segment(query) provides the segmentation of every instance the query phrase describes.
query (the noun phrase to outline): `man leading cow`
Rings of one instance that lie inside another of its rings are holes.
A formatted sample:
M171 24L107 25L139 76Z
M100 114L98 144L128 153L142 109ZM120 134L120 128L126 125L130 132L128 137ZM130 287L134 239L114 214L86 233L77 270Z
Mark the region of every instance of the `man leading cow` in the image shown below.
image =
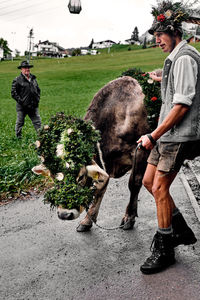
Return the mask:
M182 2L177 3L173 3L169 1L158 2L158 7L153 9L152 13L155 18L154 22L149 32L155 36L156 42L163 51L170 53L165 61L163 70L161 88L162 104L158 126L151 134L144 135L138 140L146 149L151 150L146 171L143 180L143 184L155 199L157 210L158 229L153 239L153 251L150 257L144 263L141 267L141 271L145 274L157 273L175 263L175 255L174 248L181 244L187 245L196 243L196 238L192 230L187 224L169 192L170 187L176 176L182 164L185 159L192 159L199 155L200 143L200 54L196 49L188 45L186 41L182 40L182 32L181 23L190 19L187 8Z

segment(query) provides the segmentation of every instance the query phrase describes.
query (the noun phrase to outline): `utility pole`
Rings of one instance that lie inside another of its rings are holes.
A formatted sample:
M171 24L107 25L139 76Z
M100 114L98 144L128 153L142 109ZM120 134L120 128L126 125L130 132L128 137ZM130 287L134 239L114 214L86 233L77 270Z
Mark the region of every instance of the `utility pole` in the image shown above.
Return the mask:
M12 45L13 50L12 51L12 60L13 62L14 50L14 39L16 32L11 32L12 36L13 36Z
M29 43L28 58L28 63L30 61L31 49L32 42L33 36L33 29L34 28L30 29L28 39L29 39Z

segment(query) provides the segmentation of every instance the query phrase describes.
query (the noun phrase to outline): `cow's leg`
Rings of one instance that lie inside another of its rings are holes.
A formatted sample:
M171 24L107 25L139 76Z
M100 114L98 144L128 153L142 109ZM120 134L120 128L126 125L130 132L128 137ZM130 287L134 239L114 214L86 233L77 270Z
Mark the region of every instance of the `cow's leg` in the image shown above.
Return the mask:
M100 206L108 184L109 180L109 177L101 190L99 190L97 189L94 201L90 206L85 217L79 224L76 230L79 232L82 232L89 231L92 226L93 222L96 222L99 211Z
M130 200L127 206L125 213L125 215L122 220L121 225L124 225L122 229L127 230L132 229L135 223L135 217L138 217L137 213L138 195L140 191L142 185L142 181L146 167L147 163L147 159L149 154L147 151L141 150L136 151L136 155L134 151L133 159L133 163L132 170L129 180Z

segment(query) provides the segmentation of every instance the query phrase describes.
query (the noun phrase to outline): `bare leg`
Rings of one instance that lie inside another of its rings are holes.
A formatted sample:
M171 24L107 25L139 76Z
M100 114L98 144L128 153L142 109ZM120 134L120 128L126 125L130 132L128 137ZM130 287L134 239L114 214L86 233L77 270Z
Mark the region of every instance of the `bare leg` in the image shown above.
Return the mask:
M158 223L159 228L167 228L171 226L172 212L175 207L174 201L173 200L169 192L170 187L177 174L177 172L166 173L160 171L156 171L155 174L152 189L152 193L156 202Z
M172 211L174 210L175 206L174 202L169 192L169 189L171 185L177 174L177 172L165 173L157 170L156 166L149 164L148 165L143 179L143 183L147 190L153 195L156 202L157 209L158 225L161 228L167 228L170 226L171 222Z

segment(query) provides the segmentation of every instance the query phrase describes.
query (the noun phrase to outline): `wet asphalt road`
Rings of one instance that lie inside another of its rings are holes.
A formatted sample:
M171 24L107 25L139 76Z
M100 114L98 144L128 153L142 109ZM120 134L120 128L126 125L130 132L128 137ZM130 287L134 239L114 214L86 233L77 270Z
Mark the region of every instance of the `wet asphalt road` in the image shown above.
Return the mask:
M198 242L194 246L179 246L176 250L177 263L165 271L154 275L143 275L140 271L140 266L149 254L149 247L157 226L154 200L142 187L140 197L137 220L133 230L127 232L120 229L107 231L94 226L90 232L77 234L76 229L81 217L74 221L62 221L58 219L55 211L50 211L49 206L42 203L42 196L23 201L18 200L7 205L0 207L0 220L1 224L0 239L0 300L7 300L38 300L54 300L58 299L75 300L116 300L120 299L133 300L189 300L200 300L200 226L182 183L178 176L172 187L171 192L178 206L198 238ZM111 180L100 210L98 221L101 226L112 227L119 225L127 204L129 195L127 187L128 175L118 180Z

